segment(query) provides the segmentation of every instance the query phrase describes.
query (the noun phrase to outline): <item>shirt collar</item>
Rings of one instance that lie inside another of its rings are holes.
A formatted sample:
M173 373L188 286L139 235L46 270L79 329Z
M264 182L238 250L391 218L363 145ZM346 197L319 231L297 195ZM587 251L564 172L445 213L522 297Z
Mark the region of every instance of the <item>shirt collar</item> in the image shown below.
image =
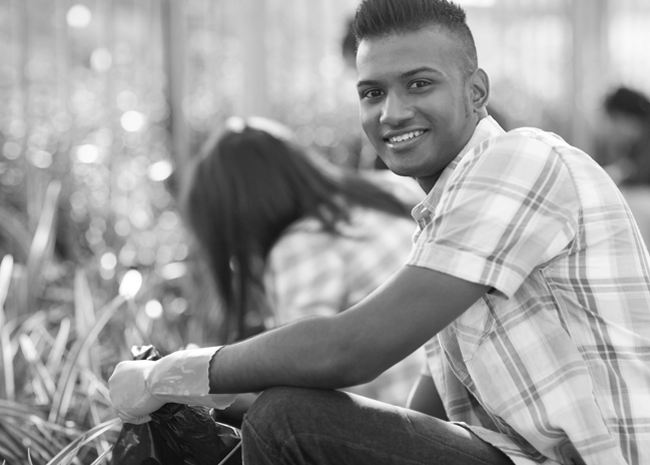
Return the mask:
M426 220L434 210L451 175L466 154L486 140L504 133L506 133L490 115L481 119L478 123L472 136L467 143L458 154L447 166L427 196L417 205L412 209L412 216L418 223L422 227Z

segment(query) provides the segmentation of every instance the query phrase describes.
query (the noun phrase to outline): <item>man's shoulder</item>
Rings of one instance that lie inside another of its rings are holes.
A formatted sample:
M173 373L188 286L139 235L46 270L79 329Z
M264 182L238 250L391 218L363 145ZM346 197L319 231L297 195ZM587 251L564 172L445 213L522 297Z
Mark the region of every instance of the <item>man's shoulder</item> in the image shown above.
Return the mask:
M538 128L530 127L521 127L494 135L485 139L479 144L473 148L472 153L469 157L465 157L467 161L478 158L488 163L488 158L493 162L499 163L499 160L504 163L510 163L520 155L524 158L530 156L537 157L541 155L545 156L563 147L571 147L561 137L553 133Z
M600 177L597 171L601 170L589 155L568 143L557 134L534 127L520 127L501 134L497 134L485 140L459 162L462 169L454 170L453 178L458 181L472 177L497 183L510 179L516 179L518 184L525 182L535 183L535 177L553 171L556 182L561 180L574 183L572 172L586 171Z
M557 134L540 128L525 126L512 129L500 135L498 135L492 138L495 142L501 142L505 143L515 141L535 140L540 142L545 145L552 147L571 147L562 137Z
M570 144L557 134L549 131L534 127L519 127L508 131L504 133L495 135L484 141L477 149L477 155L484 156L486 153L491 154L496 158L501 157L507 160L514 156L518 156L524 162L525 158L544 159L553 158L557 156L563 159L563 155L568 153L586 155L582 150Z

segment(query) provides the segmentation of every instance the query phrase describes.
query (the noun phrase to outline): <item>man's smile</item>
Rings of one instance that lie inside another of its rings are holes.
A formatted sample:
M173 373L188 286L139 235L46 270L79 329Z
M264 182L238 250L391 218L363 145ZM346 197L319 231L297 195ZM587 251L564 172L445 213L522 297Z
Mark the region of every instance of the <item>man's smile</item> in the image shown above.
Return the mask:
M394 147L400 145L418 138L422 136L426 131L422 130L416 130L410 131L405 133L399 134L384 138L384 140L389 146Z

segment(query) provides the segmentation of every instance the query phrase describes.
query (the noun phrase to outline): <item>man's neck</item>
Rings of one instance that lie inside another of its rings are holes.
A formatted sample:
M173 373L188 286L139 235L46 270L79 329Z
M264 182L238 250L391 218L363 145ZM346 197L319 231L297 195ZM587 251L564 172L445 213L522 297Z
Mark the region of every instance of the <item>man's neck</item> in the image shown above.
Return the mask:
M418 184L419 184L423 191L427 194L432 190L438 180L440 176L440 174L434 177L418 178L417 179Z

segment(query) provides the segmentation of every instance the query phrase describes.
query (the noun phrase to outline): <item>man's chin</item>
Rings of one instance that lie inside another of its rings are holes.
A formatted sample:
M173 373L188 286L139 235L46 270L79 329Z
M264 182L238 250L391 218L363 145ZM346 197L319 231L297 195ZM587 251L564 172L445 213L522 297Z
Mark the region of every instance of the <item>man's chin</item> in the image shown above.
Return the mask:
M402 165L391 163L393 164L387 164L388 169L397 175L407 177L415 177L414 171L412 168Z

